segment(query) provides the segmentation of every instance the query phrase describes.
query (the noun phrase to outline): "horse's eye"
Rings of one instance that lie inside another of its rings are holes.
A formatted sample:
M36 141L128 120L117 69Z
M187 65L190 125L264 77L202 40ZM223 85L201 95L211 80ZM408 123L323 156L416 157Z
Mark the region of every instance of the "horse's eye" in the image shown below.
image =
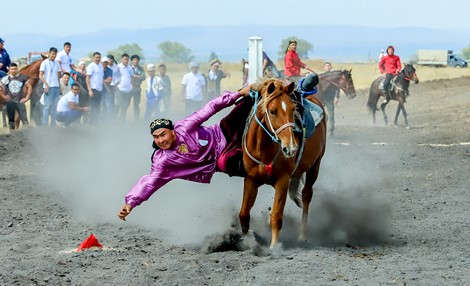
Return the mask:
M269 112L271 115L275 115L275 111L273 110L269 110Z

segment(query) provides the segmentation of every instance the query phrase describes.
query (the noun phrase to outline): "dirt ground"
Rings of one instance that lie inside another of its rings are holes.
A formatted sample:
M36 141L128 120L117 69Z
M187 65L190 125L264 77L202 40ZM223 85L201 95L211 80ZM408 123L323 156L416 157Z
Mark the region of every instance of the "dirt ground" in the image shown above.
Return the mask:
M379 113L377 125L371 126L371 118L366 109L367 91L360 91L355 99L349 100L343 96L337 108L335 138L330 137L312 202L308 243L298 243L296 239L301 212L291 201L287 202L284 225L281 235L282 244L272 251L267 247L270 237L267 209L272 203L273 191L267 187L261 188L252 216L251 235L240 239L237 217L242 195L242 180L217 173L211 185L205 185L178 181L170 183L130 214L127 222L119 221L116 215L128 190L150 167L151 139L145 126L128 125L108 126L99 129L79 126L67 129L33 128L0 136L0 198L2 209L0 217L0 285L470 285L470 194L470 77L451 80L440 80L411 85L407 108L411 130L404 129L402 116L398 127L384 126ZM92 232L104 246L104 250L73 251ZM387 109L391 123L397 106L394 101Z

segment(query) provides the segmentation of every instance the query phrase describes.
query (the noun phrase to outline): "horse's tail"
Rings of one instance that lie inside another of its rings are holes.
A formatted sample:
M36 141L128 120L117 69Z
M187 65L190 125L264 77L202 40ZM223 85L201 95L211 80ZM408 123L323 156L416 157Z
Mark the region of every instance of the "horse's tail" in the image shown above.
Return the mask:
M380 96L378 92L378 85L380 82L380 80L376 79L372 84L369 91L369 97L367 102L367 106L370 111L378 110L377 105L378 100Z

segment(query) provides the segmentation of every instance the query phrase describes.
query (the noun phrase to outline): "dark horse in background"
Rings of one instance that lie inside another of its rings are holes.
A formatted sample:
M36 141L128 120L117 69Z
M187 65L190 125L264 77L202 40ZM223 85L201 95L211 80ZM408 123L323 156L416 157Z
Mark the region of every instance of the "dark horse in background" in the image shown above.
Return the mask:
M406 128L409 129L409 125L407 117L407 113L404 106L406 99L409 95L409 89L410 81L412 81L416 84L418 84L419 80L414 67L410 64L406 64L404 68L393 78L390 85L391 89L391 100L395 100L398 101L398 105L394 121L394 125L397 126L397 120L401 110L403 114ZM381 105L381 109L383 113L385 126L388 124L388 119L385 110L386 105L389 103L381 87L381 82L383 81L383 77L379 77L374 80L370 88L369 97L367 105L373 116L373 122L375 125L376 121L375 114L377 110L377 104L381 96L385 98Z
M338 96L341 90L345 93L348 98L351 99L355 97L356 93L352 77L351 70L336 70L329 72L323 73L318 75L319 79L319 83L317 86L317 91L316 95L323 105L326 106L328 116L327 121L328 126L329 124L329 134L334 136L335 124L335 97Z

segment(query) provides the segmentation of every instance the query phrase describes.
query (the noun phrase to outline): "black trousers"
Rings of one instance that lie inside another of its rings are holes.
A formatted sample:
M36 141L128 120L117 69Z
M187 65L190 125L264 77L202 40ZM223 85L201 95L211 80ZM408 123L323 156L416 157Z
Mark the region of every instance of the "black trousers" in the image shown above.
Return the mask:
M21 120L23 124L29 124L28 117L27 119L26 107L24 103L14 101L10 101L6 103L7 115L10 123L14 122L15 116L15 112L18 112L20 119Z

